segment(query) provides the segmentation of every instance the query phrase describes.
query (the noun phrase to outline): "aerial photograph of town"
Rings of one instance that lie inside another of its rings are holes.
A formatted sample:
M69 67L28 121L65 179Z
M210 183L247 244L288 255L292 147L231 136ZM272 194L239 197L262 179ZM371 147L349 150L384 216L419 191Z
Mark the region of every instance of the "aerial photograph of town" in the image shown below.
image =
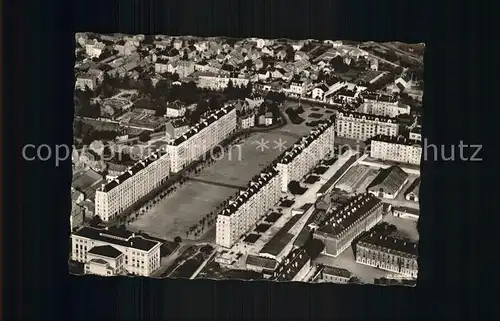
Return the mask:
M342 40L236 38L153 35L99 34L87 32L75 34L75 74L70 234L71 251L68 255L69 272L74 275L115 276L138 276L162 279L166 278L392 285L416 286L418 277L418 235L420 171L422 152L421 121L422 108L424 43L383 43Z

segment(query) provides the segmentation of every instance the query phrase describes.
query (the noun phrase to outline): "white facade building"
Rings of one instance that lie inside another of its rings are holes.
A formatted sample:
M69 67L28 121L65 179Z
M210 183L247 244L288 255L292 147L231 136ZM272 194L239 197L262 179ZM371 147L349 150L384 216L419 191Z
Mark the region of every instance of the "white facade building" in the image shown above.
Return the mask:
M170 162L169 155L161 150L151 154L149 157L138 162L133 166L113 180L105 184L95 192L95 211L102 221L108 221L116 217L154 189L158 187L167 180L170 172Z
M282 174L281 191L287 192L290 181L294 180L298 181L314 167L320 160L324 158L334 149L335 129L333 117L321 124L307 136L295 143L291 149L283 153L278 160L277 168Z
M90 273L109 276L126 273L143 276L149 276L157 270L160 266L160 254L161 242L149 239L125 230L114 228L106 228L102 229L91 227L84 227L71 235L72 243L72 251L71 256L73 260L84 263L86 273Z
M397 99L393 96L389 95L385 95L375 94L370 93L370 94L363 94L364 102L359 108L358 111L362 113L391 117L396 117L402 114L410 114L410 106L399 103Z
M396 119L394 118L383 116L376 116L368 114L353 112L337 112L337 136L361 140L366 140L380 134L391 136L398 136L399 126Z
M222 90L228 87L229 82L231 81L234 87L243 87L247 86L250 80L248 77L240 76L233 77L229 76L223 75L207 72L198 74L198 87L203 88L214 90Z
M243 129L253 128L255 125L255 116L252 112L252 114L250 114L240 117L240 122L242 130Z
M412 140L405 137L399 136L400 137L382 135L378 135L373 137L371 142L370 157L384 160L388 160L402 163L406 163L418 165L420 164L422 152L422 147L420 142L416 140Z
M237 123L236 110L234 106L229 106L209 115L187 131L182 136L170 141L166 147L170 158L171 172L178 172L184 168L189 164L204 155L222 141L235 131Z
M216 243L222 247L230 248L250 229L254 227L261 217L271 209L274 204L278 202L281 196L281 173L277 170L272 168L262 172L259 177L251 181L247 189L240 192L239 196L229 202L229 204L218 216L216 226Z
M91 90L95 90L97 86L97 78L91 75L85 74L81 75L78 75L76 79L75 86L75 88L80 90L85 91L87 87Z

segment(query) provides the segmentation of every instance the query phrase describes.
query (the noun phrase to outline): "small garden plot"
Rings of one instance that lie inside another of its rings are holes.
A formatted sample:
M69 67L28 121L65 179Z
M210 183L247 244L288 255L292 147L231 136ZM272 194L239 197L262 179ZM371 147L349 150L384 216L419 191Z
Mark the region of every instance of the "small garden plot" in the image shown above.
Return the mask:
M254 244L260 237L260 235L258 234L251 234L247 236L244 240L244 242Z
M281 202L279 206L285 208L289 208L296 202L293 200L286 199ZM274 213L272 214L276 214L278 213Z
M318 119L323 117L323 115L319 113L312 113L308 115L308 117Z
M321 175L325 173L328 169L328 167L322 166L318 166L314 171L315 174Z
M320 180L320 178L318 176L312 175L308 177L305 181L306 184L313 184Z
M267 224L259 224L255 230L256 232L260 233L264 233L269 229L271 225Z

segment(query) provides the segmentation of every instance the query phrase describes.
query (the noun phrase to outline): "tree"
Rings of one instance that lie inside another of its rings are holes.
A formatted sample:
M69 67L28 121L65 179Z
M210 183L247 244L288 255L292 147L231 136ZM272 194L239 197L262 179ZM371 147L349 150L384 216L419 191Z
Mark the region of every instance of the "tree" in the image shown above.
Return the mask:
M304 188L301 187L299 182L294 180L293 180L289 182L288 186L288 190L294 195L300 195L304 193Z
M177 243L181 243L182 241L181 237L180 236L176 236L174 239L174 242Z
M287 46L286 50L286 54L285 59L287 61L294 61L295 59L295 54L294 50L292 46Z
M139 136L139 140L142 142L146 142L150 140L151 138L151 136L149 132L145 131L143 131Z

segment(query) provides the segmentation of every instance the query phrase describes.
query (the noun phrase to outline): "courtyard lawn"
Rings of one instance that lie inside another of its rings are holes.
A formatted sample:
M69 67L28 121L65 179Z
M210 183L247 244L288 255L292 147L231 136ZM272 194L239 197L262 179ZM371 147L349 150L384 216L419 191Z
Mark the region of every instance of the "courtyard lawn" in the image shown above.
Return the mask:
M157 203L151 210L142 215L135 221L130 224L131 229L142 230L148 233L171 240L178 236L182 238L186 238L186 231L193 225L199 222L202 217L214 209L218 205L231 196L238 190L194 181L188 181L166 198Z

